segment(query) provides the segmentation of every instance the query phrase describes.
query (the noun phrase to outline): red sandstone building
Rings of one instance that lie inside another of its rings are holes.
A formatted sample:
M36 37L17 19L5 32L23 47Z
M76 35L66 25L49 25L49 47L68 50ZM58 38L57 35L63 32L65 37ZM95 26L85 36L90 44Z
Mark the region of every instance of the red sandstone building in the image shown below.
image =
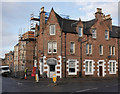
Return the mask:
M36 53L35 57L38 63L38 66L40 70L40 74L43 75L44 71L46 73L48 78L52 78L53 74L56 74L57 78L70 77L88 76L99 77L117 76L118 74L118 59L119 61L118 54L119 40L120 35L118 34L120 31L119 32L119 27L115 26L112 25L112 19L109 15L105 16L102 12L102 9L98 8L97 7L97 11L95 14L95 18L89 21L81 21L81 19L77 20L75 20L67 19L63 18L59 15L52 9L47 20L46 19L46 11L45 13L44 8L45 7L41 8L40 19L40 25L36 25L35 31L36 41L36 45L35 50L36 48Z

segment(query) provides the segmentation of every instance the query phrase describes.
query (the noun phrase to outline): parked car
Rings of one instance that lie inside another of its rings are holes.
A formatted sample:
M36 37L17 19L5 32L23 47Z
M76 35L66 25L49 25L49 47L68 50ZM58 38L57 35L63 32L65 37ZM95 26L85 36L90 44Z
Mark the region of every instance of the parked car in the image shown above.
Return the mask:
M9 76L10 75L10 71L9 66L0 66L0 74L3 76Z

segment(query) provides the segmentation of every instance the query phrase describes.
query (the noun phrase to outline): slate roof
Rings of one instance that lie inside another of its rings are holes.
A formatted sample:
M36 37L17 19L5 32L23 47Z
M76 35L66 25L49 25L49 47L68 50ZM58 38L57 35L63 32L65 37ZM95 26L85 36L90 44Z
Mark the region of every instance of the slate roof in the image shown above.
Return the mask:
M59 24L63 32L70 33L78 34L76 31L75 27L77 27L75 25L80 21L77 20L65 19L60 16L54 11L55 14ZM90 30L91 27L95 24L97 20L95 19L93 19L89 21L82 21L83 25L83 33L87 35L91 35ZM120 38L120 27L116 26L112 26L112 31L110 31L110 37L113 38Z
M84 32L83 30L84 34L92 34L90 32L90 28L95 24L96 20L94 19L93 19L89 21L82 21L83 23L83 28Z
M77 31L76 33L74 26L73 28L72 23L79 22L77 20L65 19L61 17L55 12L55 14L57 18L59 24L62 29L63 32L69 33L73 33L77 34Z
M60 27L61 27L63 32L69 33L73 33L78 34L76 31L75 26L79 21L77 20L65 19L61 17L55 12L55 14L59 23ZM82 21L84 26L83 31L84 34L91 34L89 30L91 26L95 23L95 19L88 21Z
M20 44L18 43L14 46L18 46Z
M113 38L120 38L120 27L118 26L112 26L112 31L110 31L110 37Z

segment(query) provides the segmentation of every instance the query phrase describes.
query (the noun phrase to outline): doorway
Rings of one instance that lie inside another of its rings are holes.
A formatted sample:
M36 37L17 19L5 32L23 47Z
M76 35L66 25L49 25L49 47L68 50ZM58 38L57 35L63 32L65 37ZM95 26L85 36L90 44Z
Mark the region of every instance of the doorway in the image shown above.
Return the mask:
M98 65L99 63L98 69L99 67L99 72L98 70L99 75L97 76L104 77L104 62L103 61L99 61Z
M99 66L99 76L103 76L102 69L103 71L102 67L103 66Z
M55 65L49 65L50 72L50 76L48 77L53 78L53 74L55 74Z

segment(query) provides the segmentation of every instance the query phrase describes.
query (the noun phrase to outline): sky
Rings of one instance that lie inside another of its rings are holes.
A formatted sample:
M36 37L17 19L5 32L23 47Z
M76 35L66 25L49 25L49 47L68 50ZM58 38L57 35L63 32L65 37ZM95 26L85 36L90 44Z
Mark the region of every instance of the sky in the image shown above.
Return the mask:
M73 0L69 2L68 1L64 2L57 1L53 0L53 2L42 2L34 1L36 2L31 1L29 2L25 0L23 1L18 0L18 2L15 2L15 0L5 0L1 2L0 3L0 14L1 12L0 19L0 27L3 27L1 28L0 29L0 57L4 58L4 54L10 51L11 49L12 51L14 50L14 46L18 43L18 38L19 30L23 29L22 30L23 33L28 31L30 26L30 15L33 13L38 16L39 16L40 11L41 7L45 6L44 7L44 10L48 12L50 12L51 8L53 7L54 10L59 14L69 15L70 20L71 19L76 19L77 21L80 17L82 21L87 21L93 19L94 19L95 15L93 14L96 12L96 8L102 8L102 12L106 15L111 14L113 25L118 25L118 1L116 0L111 0L111 2L106 2L108 1L102 2L78 2L77 0Z

